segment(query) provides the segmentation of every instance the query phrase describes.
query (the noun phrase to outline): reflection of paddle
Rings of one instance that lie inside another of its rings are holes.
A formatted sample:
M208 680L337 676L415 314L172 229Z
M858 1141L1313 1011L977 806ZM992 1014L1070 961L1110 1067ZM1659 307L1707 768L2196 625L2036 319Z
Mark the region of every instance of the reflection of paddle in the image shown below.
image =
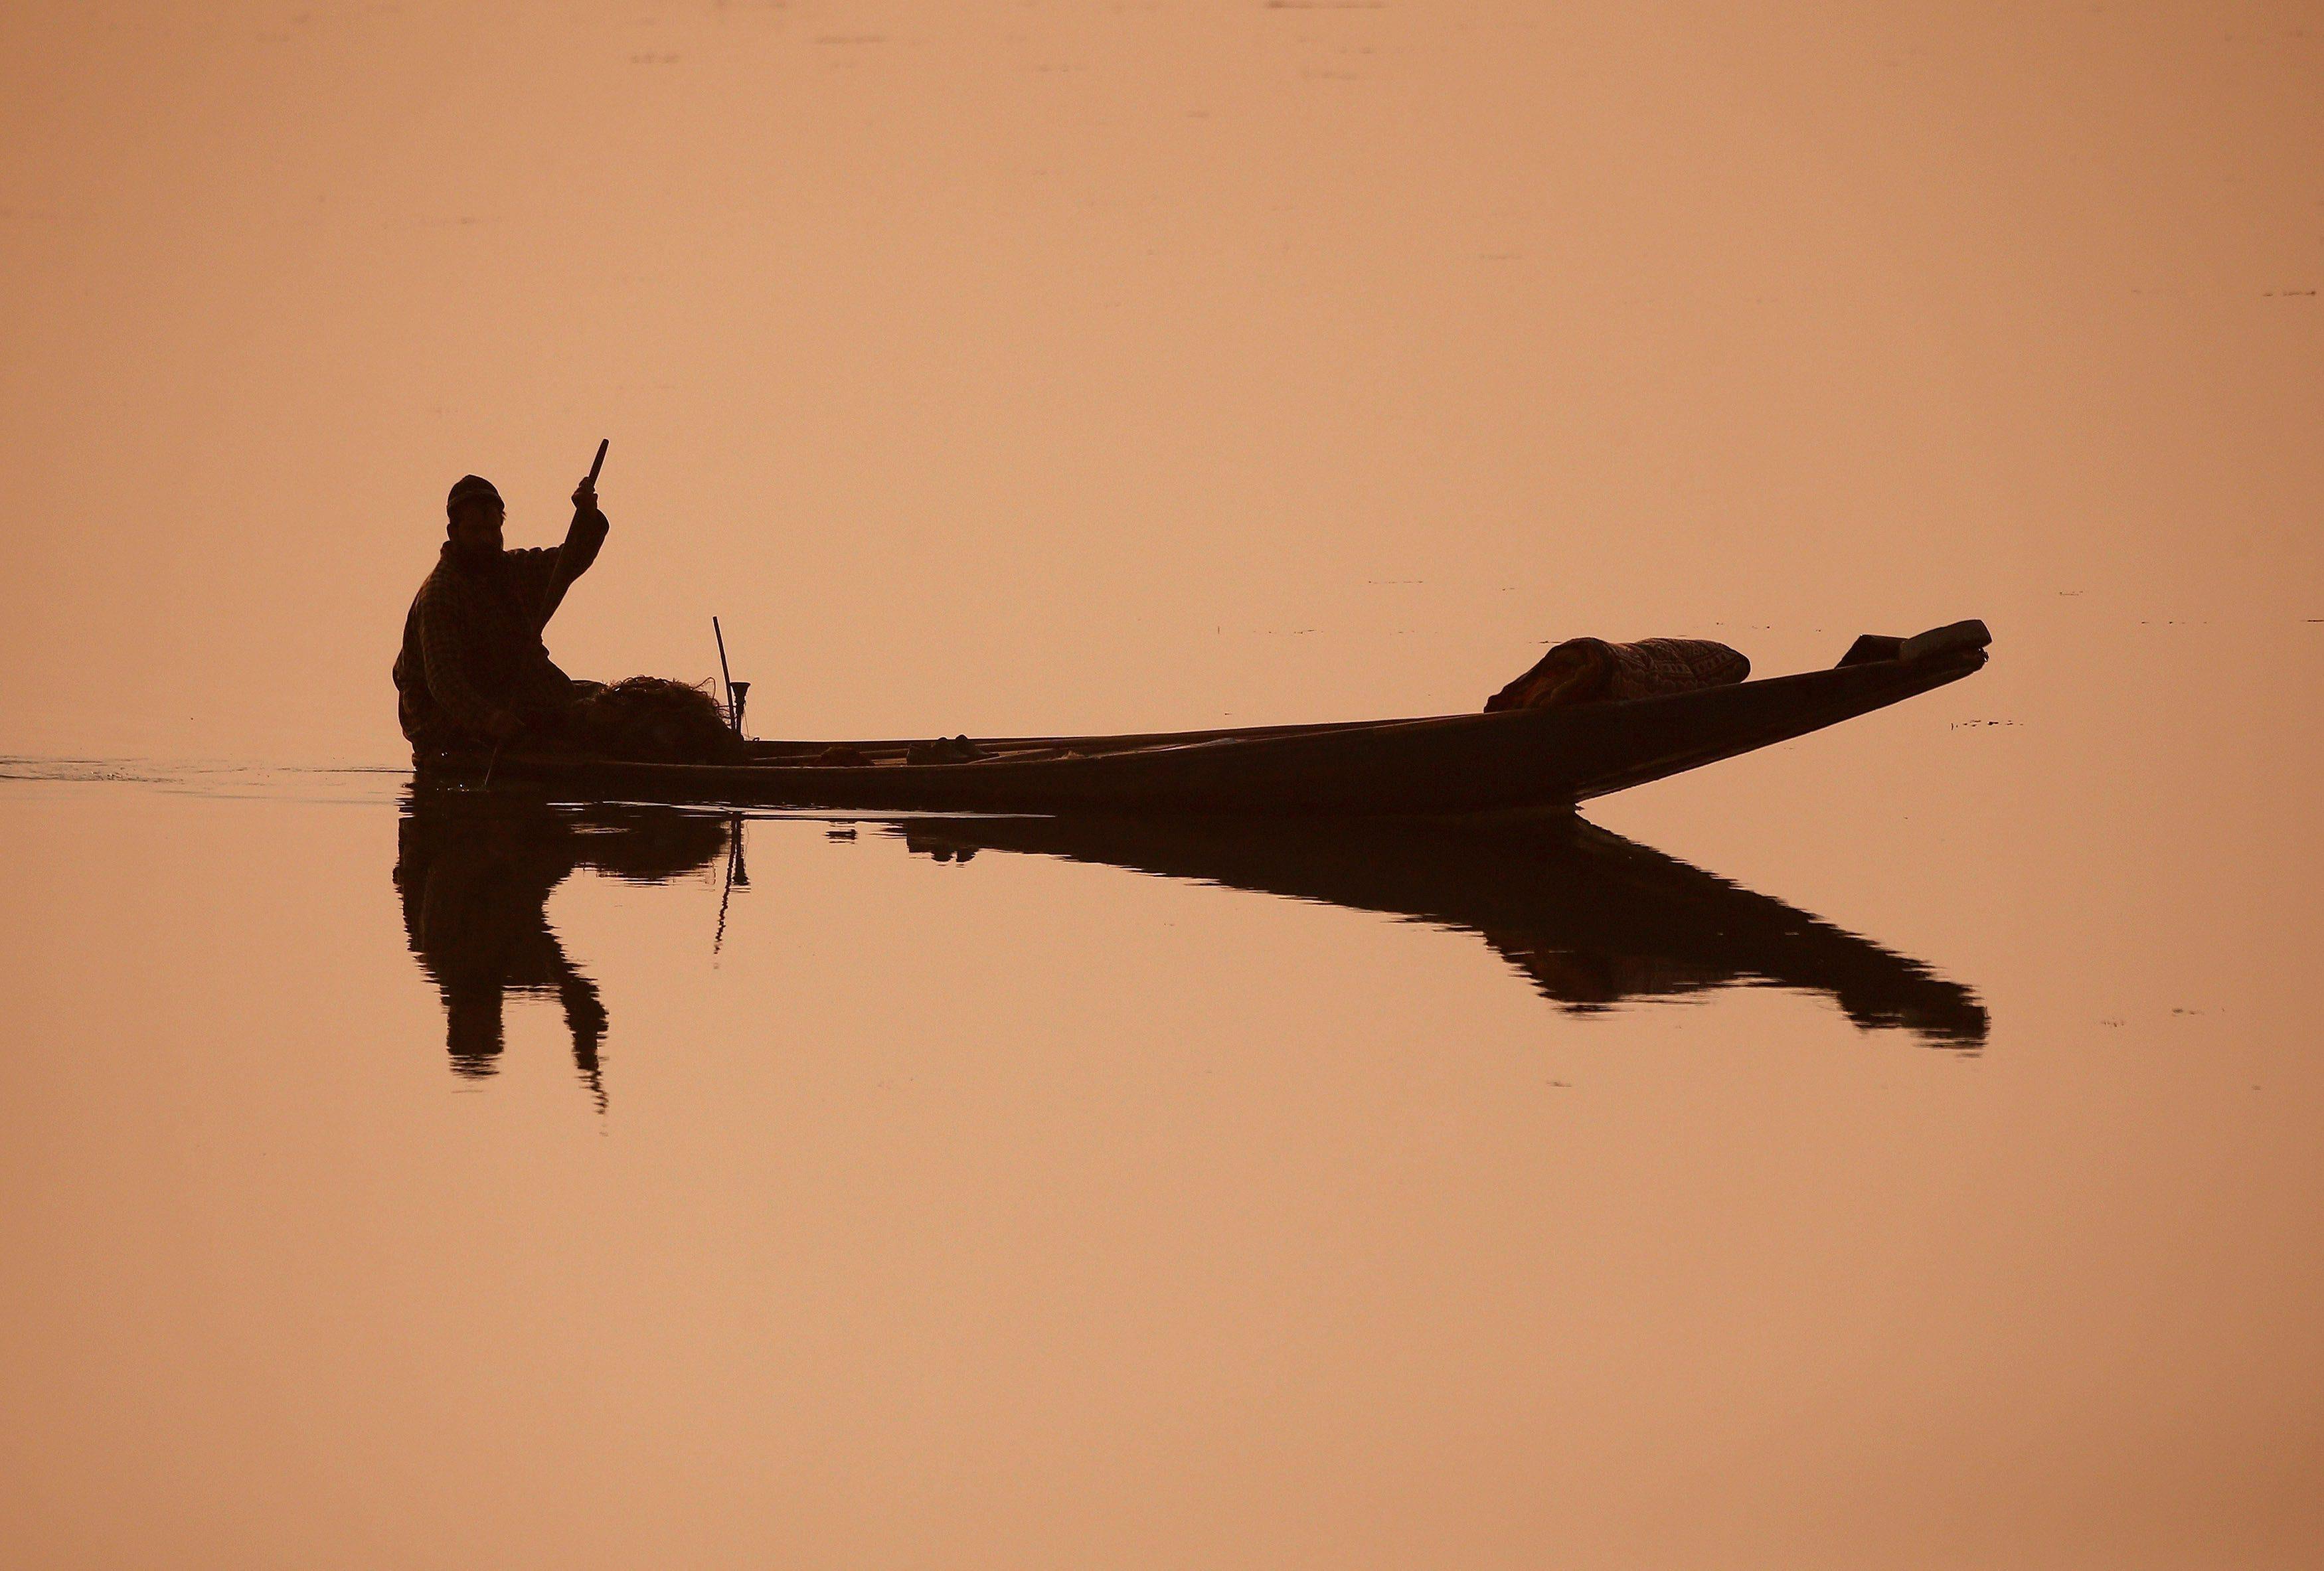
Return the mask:
M742 844L744 816L738 811L729 815L728 860L714 943L714 961L721 951L732 892L737 886L748 889L749 882L743 863Z
M569 527L567 540L561 543L531 628L537 639L541 635L576 574L575 568L576 554L573 549L573 531ZM586 479L594 499L594 485L602 469L610 444L610 438L602 439ZM488 790L506 740L496 743L482 784ZM583 515L576 504L574 523L578 524Z

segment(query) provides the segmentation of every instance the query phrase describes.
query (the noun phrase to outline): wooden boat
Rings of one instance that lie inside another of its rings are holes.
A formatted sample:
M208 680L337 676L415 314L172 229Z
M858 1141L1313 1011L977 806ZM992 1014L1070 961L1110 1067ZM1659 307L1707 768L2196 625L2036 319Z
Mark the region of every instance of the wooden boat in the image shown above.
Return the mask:
M912 812L1212 814L1465 817L1563 811L1576 803L1813 732L1962 679L1983 666L1989 637L1982 623L1965 622L1906 639L1862 637L1836 668L1644 699L1497 713L1164 734L978 739L973 762L909 762L918 741L753 742L748 762L721 765L646 763L512 750L495 763L480 754L432 756L419 761L423 780L525 784L560 798ZM853 748L865 762L834 766L812 762L836 744Z

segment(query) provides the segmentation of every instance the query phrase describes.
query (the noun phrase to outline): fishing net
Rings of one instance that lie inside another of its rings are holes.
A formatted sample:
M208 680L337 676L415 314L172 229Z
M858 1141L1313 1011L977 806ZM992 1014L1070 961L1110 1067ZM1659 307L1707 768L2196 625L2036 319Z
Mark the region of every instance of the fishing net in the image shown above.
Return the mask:
M608 758L634 762L687 763L734 763L747 760L747 745L729 725L707 682L698 685L650 676L635 676L608 686L586 686L570 712L571 739L586 751Z

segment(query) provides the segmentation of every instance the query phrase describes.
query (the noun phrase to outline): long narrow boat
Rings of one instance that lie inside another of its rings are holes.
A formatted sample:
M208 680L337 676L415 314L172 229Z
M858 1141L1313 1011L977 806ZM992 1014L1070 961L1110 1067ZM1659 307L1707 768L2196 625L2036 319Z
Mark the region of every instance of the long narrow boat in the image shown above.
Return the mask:
M1377 721L1111 736L980 738L973 762L910 762L915 741L754 742L749 762L729 765L646 763L513 751L494 763L479 754L421 759L422 778L450 782L509 781L566 798L913 812L1220 814L1435 817L1514 816L1570 809L1573 804L1817 731L1962 679L1984 666L1988 636L1982 624L1969 621L1906 639L1862 637L1836 668L1662 697L1552 708ZM835 765L813 762L835 746L852 749L862 761Z

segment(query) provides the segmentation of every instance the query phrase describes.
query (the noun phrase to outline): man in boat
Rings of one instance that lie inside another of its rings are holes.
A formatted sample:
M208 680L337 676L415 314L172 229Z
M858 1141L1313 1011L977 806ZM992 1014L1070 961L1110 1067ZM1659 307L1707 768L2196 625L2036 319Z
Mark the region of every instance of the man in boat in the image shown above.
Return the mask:
M585 479L573 494L575 516L561 549L506 550L502 534L505 506L492 482L470 474L454 485L447 497L447 537L438 561L411 603L393 672L401 728L418 753L489 750L521 735L553 740L564 728L582 688L550 661L540 634L570 583L593 564L610 530L597 504L593 479Z

